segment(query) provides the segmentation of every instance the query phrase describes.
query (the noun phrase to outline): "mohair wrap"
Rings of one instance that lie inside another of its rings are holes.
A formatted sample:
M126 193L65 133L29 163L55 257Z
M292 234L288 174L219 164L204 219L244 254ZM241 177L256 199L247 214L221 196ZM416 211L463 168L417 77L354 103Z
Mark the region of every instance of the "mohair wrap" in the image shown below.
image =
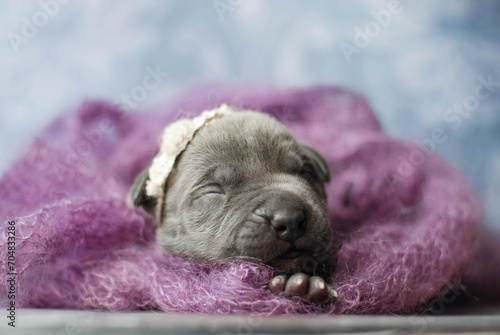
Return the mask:
M365 100L356 94L334 87L315 87L303 89L282 90L265 87L242 87L209 85L192 89L167 106L131 113L104 102L87 102L57 119L39 136L0 180L0 299L7 304L7 242L9 221L15 221L15 266L17 285L16 305L26 307L126 310L153 309L169 312L282 314L303 313L406 313L414 311L432 298L458 286L480 297L500 298L499 280L500 254L498 239L479 231L481 206L464 177L441 159L410 142L395 140L384 134ZM192 117L224 103L239 108L259 110L272 115L285 124L297 139L314 147L325 157L332 171L332 181L326 186L332 226L342 241L337 270L330 280L340 296L333 304L318 306L274 295L262 287L273 277L273 270L265 265L243 262L219 264L208 264L168 254L157 245L153 223L141 209L128 207L126 203L127 194L137 174L148 165L158 150L161 132L166 125L181 118Z

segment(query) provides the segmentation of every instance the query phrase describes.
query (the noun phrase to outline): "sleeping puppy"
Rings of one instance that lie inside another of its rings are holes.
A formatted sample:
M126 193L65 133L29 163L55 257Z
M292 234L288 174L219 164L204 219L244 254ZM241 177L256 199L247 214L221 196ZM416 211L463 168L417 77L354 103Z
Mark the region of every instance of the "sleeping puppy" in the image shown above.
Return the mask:
M329 223L324 185L331 178L328 166L320 154L313 149L296 141L282 124L268 115L253 111L236 111L225 105L192 119L182 119L171 124L164 131L159 152L148 169L138 176L130 193L129 204L142 207L154 217L159 244L169 252L203 261L219 263L238 259L264 263L276 269L276 275L266 287L273 293L319 304L330 302L338 295L325 281L333 270L336 248Z

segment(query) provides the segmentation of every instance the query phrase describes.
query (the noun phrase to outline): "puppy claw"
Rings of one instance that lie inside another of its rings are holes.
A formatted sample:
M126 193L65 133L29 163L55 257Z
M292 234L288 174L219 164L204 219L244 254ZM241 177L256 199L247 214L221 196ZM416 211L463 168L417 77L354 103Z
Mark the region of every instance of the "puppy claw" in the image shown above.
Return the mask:
M338 297L338 293L337 292L333 287L329 286L329 292L332 297L332 298L336 299Z

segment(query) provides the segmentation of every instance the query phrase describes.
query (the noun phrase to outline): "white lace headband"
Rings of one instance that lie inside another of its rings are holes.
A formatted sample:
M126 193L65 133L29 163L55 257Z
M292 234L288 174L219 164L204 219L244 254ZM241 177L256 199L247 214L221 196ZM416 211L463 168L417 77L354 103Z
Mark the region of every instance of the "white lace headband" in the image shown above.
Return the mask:
M165 190L165 184L168 177L173 168L176 158L183 152L198 130L217 119L232 113L233 109L225 104L222 104L220 107L202 112L200 115L192 119L180 119L168 125L164 130L161 137L159 153L155 156L149 169L149 178L146 183L146 195L158 199L158 203L162 208L163 197Z

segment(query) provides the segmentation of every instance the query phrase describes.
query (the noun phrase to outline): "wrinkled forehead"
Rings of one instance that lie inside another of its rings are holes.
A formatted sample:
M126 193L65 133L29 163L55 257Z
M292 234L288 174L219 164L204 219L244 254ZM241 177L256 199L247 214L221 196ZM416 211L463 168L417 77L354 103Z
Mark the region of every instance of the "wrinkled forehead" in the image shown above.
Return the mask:
M240 169L251 170L280 171L294 171L299 170L302 162L302 152L297 142L286 129L283 125L273 118L264 114L252 112L238 112L217 120L203 128L196 134L184 153L183 162L186 168L192 168L198 170L211 166L221 164Z

